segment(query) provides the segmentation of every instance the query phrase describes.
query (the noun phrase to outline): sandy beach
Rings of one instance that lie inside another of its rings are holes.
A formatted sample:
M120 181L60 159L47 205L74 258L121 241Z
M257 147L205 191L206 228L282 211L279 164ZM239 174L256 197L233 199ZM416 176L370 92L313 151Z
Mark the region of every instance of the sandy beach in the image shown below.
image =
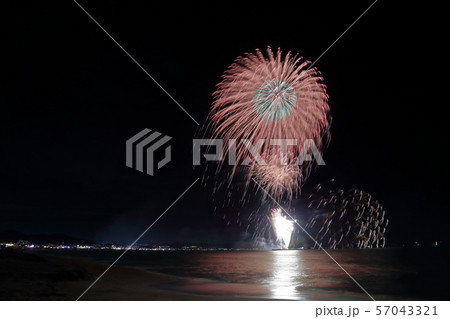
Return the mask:
M10 250L2 251L0 258L0 277L2 283L0 287L0 300L76 300L95 279L105 270L107 266L93 261L56 256L34 254L20 250ZM239 284L228 284L218 283L205 279L189 279L155 273L136 267L112 267L81 300L221 300L243 300L242 295L238 298L233 297L233 291L246 291L255 298L243 298L249 300L261 300L257 296L266 293L256 286ZM210 291L211 295L199 294L199 292Z

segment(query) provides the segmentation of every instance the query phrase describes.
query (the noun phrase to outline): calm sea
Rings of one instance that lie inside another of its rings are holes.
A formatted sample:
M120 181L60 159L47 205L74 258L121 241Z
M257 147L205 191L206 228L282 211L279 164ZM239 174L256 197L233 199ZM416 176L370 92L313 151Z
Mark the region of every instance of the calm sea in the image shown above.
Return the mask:
M169 275L177 279L161 288L203 295L214 294L220 296L244 299L248 297L267 299L313 300L369 300L367 294L328 256L323 251L313 250L289 250L287 251L222 251L218 252L184 251L129 251L116 265L121 266L130 266L143 268L149 271ZM433 248L344 250L329 251L330 255L372 296L378 300L450 300L449 286L450 282L449 269L450 254L448 248L434 247ZM108 265L123 252L119 251L95 250L89 251L56 251L51 254L91 259Z

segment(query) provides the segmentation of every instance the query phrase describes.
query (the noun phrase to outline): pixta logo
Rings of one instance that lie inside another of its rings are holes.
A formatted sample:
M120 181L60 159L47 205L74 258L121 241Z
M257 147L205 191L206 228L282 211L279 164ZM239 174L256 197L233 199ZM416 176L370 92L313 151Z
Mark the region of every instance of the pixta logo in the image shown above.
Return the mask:
M149 129L146 128L126 141L126 166L148 174L154 176L155 166L158 170L171 161L171 145L166 146L164 158L158 161L155 161L155 151L172 139L172 137L164 135L158 132L153 132Z

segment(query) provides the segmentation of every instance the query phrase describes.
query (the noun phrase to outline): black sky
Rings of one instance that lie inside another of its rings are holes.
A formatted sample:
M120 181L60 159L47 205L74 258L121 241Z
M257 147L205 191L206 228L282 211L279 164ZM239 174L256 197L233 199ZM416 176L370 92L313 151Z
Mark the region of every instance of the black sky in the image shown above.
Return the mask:
M61 233L103 241L132 242L201 172L192 170L191 155L192 138L199 128L120 49L73 1L2 1L0 127L0 230L14 229L29 233ZM333 117L331 144L323 155L327 165L316 170L305 185L305 193L319 182L334 178L345 187L356 187L369 192L383 204L391 220L387 236L388 242L448 240L448 153L446 149L449 141L446 92L440 79L443 73L442 21L436 14L440 9L410 3L395 6L387 1L379 1L316 64L327 84ZM237 56L269 45L302 54L307 60L314 60L372 3L367 1L351 3L293 1L263 5L225 2L217 6L145 1L83 1L79 2L201 125L205 121L214 88L222 73ZM156 242L178 241L234 242L240 239L242 230L229 226L214 212L210 192L197 184L151 231L144 240ZM152 177L125 167L125 140L147 127L172 137L172 161Z

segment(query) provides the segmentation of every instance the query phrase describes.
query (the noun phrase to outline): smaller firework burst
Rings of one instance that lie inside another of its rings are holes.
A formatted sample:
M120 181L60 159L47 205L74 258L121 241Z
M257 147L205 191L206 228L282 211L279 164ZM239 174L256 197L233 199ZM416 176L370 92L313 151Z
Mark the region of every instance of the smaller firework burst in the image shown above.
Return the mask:
M284 162L279 156L272 156L268 158L266 165L251 165L249 170L256 180L265 190L269 194L280 202L283 198L290 199L296 196L299 191L299 186L302 182L303 174L301 168L294 163L287 162L287 158Z
M314 209L314 213L305 227L322 247L331 249L342 248L376 248L385 246L385 239L384 235L389 222L385 215L385 211L378 201L376 200L368 193L358 189L353 189L345 190L332 188L334 180L330 180L330 185L323 186L319 184L316 188L316 192L310 196L309 208ZM318 247L316 242L313 247Z

